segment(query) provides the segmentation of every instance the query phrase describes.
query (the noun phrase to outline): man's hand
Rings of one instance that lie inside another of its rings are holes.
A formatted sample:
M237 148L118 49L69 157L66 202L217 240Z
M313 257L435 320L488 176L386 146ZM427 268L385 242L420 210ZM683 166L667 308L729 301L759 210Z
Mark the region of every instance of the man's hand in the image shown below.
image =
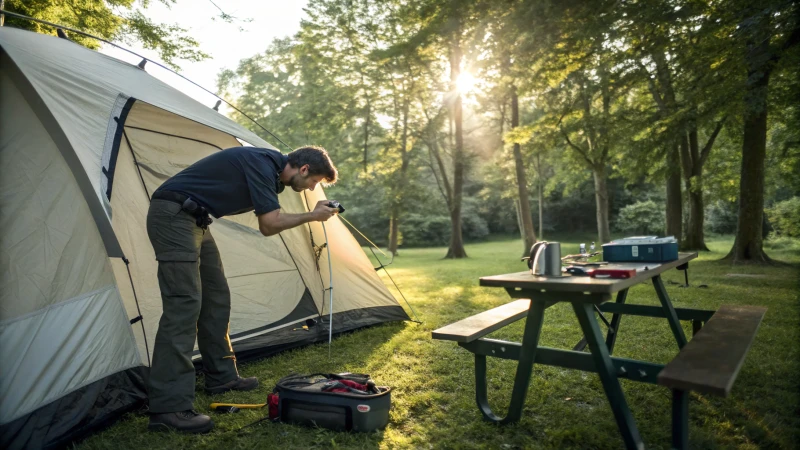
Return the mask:
M268 236L276 235L282 231L304 224L308 222L317 221L323 222L328 220L334 215L338 213L339 209L328 206L328 200L318 201L313 211L307 213L297 214L282 213L280 209L269 212L258 216L259 229L263 235Z
M333 208L328 205L329 200L322 200L317 203L312 213L315 221L326 221L339 212L338 208Z

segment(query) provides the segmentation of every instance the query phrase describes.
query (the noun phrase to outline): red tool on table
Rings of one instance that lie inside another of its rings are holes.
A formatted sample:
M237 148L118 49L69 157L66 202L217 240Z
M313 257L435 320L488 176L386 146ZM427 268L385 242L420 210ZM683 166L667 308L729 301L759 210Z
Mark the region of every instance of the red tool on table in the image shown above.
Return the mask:
M591 273L591 277L596 278L603 278L620 279L631 278L636 275L636 269L620 269L598 268Z

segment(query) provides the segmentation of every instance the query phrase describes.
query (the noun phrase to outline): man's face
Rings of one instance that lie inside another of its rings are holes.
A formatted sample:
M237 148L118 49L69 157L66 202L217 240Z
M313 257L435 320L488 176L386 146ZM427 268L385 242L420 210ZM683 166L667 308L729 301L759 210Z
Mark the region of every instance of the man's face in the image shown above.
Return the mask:
M307 189L313 191L320 182L325 178L324 175L318 175L310 176L308 173L308 166L306 165L300 168L299 172L294 174L290 180L289 184L294 191L301 192Z

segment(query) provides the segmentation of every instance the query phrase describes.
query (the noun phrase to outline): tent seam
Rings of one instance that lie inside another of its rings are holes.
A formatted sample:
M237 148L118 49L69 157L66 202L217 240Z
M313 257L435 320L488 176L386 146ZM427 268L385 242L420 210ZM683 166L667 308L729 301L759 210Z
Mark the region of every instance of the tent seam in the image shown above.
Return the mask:
M11 319L7 319L3 321L0 321L0 327L4 327L19 321L47 313L49 310L62 307L73 302L79 301L106 291L116 288L115 283L95 290L87 292L60 302L52 304L45 308L34 311Z

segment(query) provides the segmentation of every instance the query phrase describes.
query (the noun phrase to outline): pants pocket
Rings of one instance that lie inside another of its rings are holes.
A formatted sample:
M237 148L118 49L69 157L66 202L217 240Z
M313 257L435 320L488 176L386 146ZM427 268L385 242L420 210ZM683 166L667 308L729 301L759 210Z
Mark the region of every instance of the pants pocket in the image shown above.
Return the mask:
M158 274L159 285L163 299L167 301L168 299L173 301L177 298L184 298L191 302L197 302L197 309L199 314L199 302L201 294L201 283L200 279L199 266L195 257L195 261L175 259L169 260L159 259ZM162 259L166 255L161 255Z
M197 262L203 237L203 230L197 227L193 218L181 210L178 204L160 201L158 206L151 206L147 219L147 230L157 261L164 261Z

